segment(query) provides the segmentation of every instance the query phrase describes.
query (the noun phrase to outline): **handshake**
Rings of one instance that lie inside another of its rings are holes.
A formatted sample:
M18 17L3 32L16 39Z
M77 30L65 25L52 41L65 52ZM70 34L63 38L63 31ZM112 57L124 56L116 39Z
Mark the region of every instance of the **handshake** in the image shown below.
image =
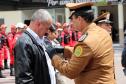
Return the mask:
M55 54L64 53L64 47L58 47L54 48L46 48L46 50L50 58L52 59Z

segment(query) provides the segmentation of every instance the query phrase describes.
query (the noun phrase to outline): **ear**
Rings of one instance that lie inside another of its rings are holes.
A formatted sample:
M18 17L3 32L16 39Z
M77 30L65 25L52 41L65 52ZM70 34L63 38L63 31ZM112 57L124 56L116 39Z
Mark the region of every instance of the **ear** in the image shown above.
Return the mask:
M35 25L40 26L41 22L40 24L40 21L36 20L35 23Z
M82 17L80 16L78 16L78 20L81 21L82 19Z

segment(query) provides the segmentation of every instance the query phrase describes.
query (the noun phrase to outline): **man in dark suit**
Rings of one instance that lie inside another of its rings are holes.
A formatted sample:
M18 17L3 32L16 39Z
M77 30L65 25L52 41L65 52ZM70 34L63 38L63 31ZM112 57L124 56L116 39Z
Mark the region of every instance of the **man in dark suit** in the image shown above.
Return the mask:
M53 67L51 63L51 61L46 51L44 46L43 45L43 39L42 39L45 34L50 26L51 26L52 22L52 18L50 14L45 10L44 9L40 9L36 11L31 18L31 21L29 26L26 30L19 38L17 41L14 51L15 61L15 68L16 84L56 84L55 77L55 72Z

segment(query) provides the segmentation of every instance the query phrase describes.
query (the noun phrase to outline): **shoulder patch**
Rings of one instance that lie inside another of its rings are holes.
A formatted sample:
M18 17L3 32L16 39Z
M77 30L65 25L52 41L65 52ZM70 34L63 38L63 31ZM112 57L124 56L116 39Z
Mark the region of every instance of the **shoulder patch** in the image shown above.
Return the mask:
M83 52L83 48L81 46L77 46L75 49L74 54L76 57L80 57Z
M85 39L88 35L87 31L86 33L81 36L78 41L81 42L85 40Z

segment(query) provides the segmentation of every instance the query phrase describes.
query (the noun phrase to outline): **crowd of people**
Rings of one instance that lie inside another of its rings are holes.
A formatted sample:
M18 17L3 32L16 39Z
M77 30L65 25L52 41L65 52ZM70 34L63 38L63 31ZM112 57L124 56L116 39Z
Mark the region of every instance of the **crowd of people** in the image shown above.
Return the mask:
M12 24L11 26L10 24L10 32L6 34L6 30L7 26L4 24L3 23L0 27L0 78L4 78L5 77L2 73L2 70L7 69L11 68L10 69L10 76L14 76L14 58L13 51L15 44L17 40L21 34L25 30L26 26L25 24L21 23L17 23L16 25ZM9 66L8 64L9 62Z
M12 24L11 26L10 24L10 32L8 33L6 33L6 28L8 27L4 24L3 23L0 27L0 35L1 45L0 45L1 47L0 54L1 52L0 56L1 60L0 58L0 78L3 78L4 77L1 71L1 70L5 69L9 69L9 66L10 66L10 75L13 76L14 74L14 69L13 71L14 65L14 57L13 53L14 47L18 38L19 38L22 33L26 30L28 26L22 23L17 23L16 25ZM49 29L47 33L46 32L44 36L45 42L43 42L47 45L45 46L51 46L49 45L57 46L57 44L63 46L75 46L76 43L78 39L81 35L81 33L77 31L75 31L75 32L71 30L71 24L67 23L62 24L58 22L54 24L52 24L52 25ZM10 65L8 66L8 60L10 60ZM4 60L4 64L3 66L3 62ZM11 59L8 59L9 58Z
M91 7L94 4L90 2L86 3L70 3L66 4L66 7L68 7L72 13L70 17L69 17L71 21L70 23L64 23L62 24L58 22L54 23L50 14L47 10L43 9L38 10L32 15L30 23L26 28L26 24L19 23L16 25L11 25L11 31L7 35L5 34L6 26L5 24L1 25L0 29L1 35L0 33L1 38L0 71L3 69L2 61L4 60L5 64L4 68L8 68L7 63L7 53L5 53L7 49L9 49L10 57L10 75L15 75L15 76L15 80L16 84L64 84L63 79L58 79L62 76L63 76L70 79L74 79L76 84L115 84L114 69L114 54L112 45L111 32L111 28L112 28L110 24L112 23L109 19L109 13L104 13L106 14L101 15L96 19L94 21L94 16ZM1 77L4 77L2 73L1 72ZM15 74L14 73L13 68L15 68ZM1 54L4 52L4 56ZM4 36L4 41L3 39Z

